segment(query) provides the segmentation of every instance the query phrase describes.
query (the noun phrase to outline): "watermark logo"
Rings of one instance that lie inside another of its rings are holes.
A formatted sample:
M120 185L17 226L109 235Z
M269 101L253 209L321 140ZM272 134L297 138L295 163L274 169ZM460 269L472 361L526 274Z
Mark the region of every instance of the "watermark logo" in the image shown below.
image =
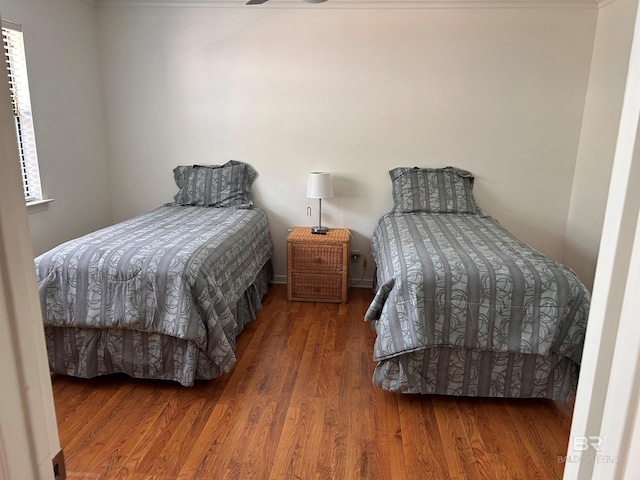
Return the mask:
M572 438L571 447L573 452L581 452L575 455L559 456L557 459L558 463L577 463L581 462L590 463L617 463L617 458L600 453L603 440L601 436L576 436Z
M572 445L573 451L580 452L584 452L589 450L591 448L597 452L601 451L602 439L600 436L574 436L573 439L573 443Z

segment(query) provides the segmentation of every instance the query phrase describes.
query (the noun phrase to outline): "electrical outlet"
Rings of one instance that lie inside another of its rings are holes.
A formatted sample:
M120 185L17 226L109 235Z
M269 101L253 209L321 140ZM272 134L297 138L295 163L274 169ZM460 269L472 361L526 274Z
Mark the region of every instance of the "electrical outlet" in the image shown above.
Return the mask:
M357 262L359 259L361 255L361 254L360 250L352 250L351 253L351 260L355 262Z

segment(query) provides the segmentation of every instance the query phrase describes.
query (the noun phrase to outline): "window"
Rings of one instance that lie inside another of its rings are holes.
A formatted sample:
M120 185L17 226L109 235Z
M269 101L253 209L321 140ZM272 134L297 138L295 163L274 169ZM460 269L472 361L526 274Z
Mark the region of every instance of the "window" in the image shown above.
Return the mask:
M24 195L26 203L42 200L42 195L32 115L22 31L21 25L10 22L2 19L2 33L9 86L13 110Z

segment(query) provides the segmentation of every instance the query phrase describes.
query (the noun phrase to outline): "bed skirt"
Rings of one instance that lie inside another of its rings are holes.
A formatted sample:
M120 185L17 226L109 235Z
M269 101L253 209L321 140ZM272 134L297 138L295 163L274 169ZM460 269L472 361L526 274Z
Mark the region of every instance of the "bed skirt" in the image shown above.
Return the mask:
M571 359L554 354L544 355L525 354L450 347L434 347L389 358L379 362L374 371L373 383L380 388L399 393L412 393L486 397L521 398L546 398L565 402L574 398L577 387L579 371L579 366Z
M49 365L52 372L83 378L89 378L114 373L124 373L135 378L170 380L176 381L185 386L192 386L195 380L210 380L229 370L235 359L223 368L217 365L192 341L155 333L110 328L106 329L94 329L67 327L45 327L45 336L48 354ZM272 264L270 260L258 273L254 282L241 296L237 302L233 313L237 326L235 335L240 334L246 324L254 320L262 305L261 300L266 293L273 275ZM232 340L235 349L235 336Z

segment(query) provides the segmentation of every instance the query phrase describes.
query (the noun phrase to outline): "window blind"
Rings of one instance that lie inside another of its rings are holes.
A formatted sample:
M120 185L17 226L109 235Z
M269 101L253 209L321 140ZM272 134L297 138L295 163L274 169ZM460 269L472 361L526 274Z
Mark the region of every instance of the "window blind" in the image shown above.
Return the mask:
M22 30L21 26L2 19L2 33L9 86L11 96L23 187L26 202L41 200L42 194L32 114Z

